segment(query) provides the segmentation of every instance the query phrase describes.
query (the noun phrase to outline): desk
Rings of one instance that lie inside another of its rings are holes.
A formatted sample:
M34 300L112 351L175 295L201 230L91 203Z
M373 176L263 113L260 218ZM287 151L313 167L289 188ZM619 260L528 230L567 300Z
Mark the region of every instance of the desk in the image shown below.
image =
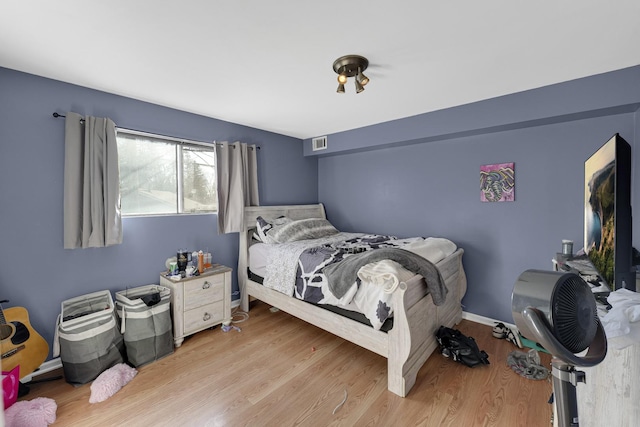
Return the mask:
M608 340L609 346L606 358L602 363L591 368L578 368L586 373L586 383L579 383L576 389L578 404L579 426L584 427L599 427L604 426L627 427L635 427L640 425L640 342L620 350L614 349L611 344L616 338L612 340Z
M552 259L553 271L572 273L579 275L591 288L592 292L596 293L600 293L604 292L609 293L611 290L588 259L580 258L571 258L559 253L557 253L555 258ZM599 315L604 309L604 305L599 304L598 309ZM567 262L568 260L571 264L571 267Z
M577 369L585 372L586 383L578 383L576 389L579 423L580 427L600 427L604 426L627 427L635 427L640 425L640 342L622 349L616 349L616 338L606 340L608 344L607 354L603 362L591 368L577 367ZM558 257L553 260L553 267L555 271L561 271L560 266L564 260ZM557 417L554 417L554 426L557 426Z

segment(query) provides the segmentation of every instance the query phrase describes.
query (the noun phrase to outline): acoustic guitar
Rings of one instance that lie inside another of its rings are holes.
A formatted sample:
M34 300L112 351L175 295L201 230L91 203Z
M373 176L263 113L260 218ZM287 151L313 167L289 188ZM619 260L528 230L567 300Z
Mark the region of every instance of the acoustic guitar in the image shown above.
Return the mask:
M48 345L44 338L35 331L30 324L27 310L22 307L14 307L3 310L0 305L0 347L2 370L9 371L19 364L20 368L20 379L30 374L38 368L45 360L49 351Z

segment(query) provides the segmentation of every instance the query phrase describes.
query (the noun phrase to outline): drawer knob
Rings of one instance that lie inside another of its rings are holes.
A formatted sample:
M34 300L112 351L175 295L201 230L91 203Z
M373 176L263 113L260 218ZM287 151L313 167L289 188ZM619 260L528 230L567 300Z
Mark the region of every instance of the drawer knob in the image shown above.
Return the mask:
M209 289L211 286L211 284L207 281L206 280L202 286L202 289Z
M211 315L209 313L205 313L203 317L203 321L207 321L211 319Z

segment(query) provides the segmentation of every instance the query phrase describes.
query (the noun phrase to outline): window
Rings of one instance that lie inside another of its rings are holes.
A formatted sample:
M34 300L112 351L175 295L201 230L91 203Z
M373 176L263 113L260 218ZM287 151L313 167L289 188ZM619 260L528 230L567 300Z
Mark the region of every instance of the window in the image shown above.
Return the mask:
M213 144L198 143L134 131L119 129L117 135L120 178L121 203L123 216L193 213L211 213L217 211L216 177Z

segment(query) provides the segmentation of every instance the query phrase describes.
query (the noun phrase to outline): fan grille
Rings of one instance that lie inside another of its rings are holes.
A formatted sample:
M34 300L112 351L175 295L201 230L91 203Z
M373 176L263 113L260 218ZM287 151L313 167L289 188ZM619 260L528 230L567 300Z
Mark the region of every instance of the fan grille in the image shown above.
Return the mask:
M598 320L595 300L591 290L585 281L576 275L568 275L563 277L562 282L557 284L553 292L551 303L554 333L559 342L573 353L579 353L585 350L592 342L597 331Z

